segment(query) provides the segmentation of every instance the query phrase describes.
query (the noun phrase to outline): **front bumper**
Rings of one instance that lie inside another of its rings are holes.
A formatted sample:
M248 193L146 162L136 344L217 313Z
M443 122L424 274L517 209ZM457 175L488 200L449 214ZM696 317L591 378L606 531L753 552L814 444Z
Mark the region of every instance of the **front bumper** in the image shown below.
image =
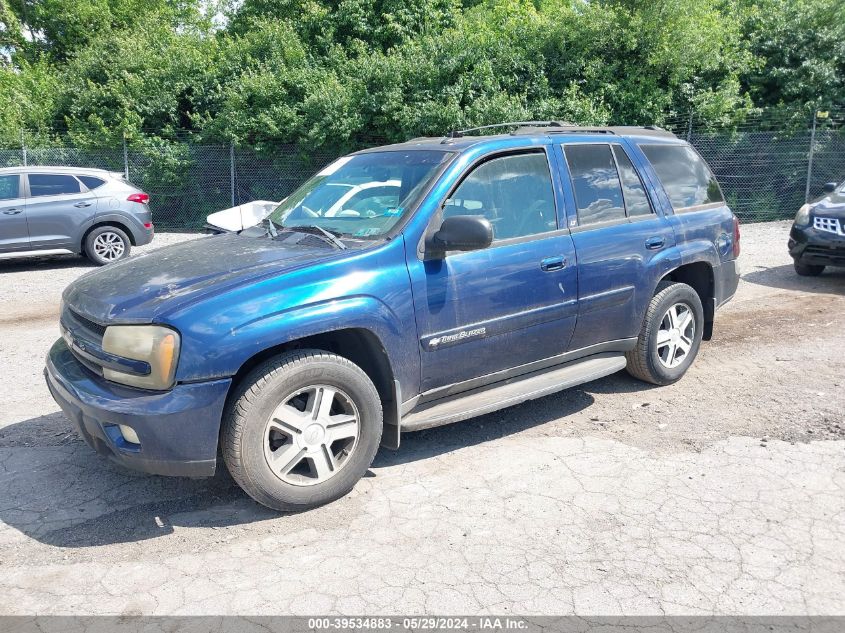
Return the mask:
M112 384L87 369L70 353L64 340L60 339L51 347L46 360L45 377L52 396L68 418L76 425L83 438L95 451L124 466L152 474L196 477L213 476L216 468L218 438L224 405L231 381L227 379L178 385L168 392L150 392ZM128 443L123 437L117 425L131 426L139 438L140 444Z
M789 253L795 261L806 265L839 266L845 266L845 237L825 231L820 231L812 227L797 227L793 225L788 242Z

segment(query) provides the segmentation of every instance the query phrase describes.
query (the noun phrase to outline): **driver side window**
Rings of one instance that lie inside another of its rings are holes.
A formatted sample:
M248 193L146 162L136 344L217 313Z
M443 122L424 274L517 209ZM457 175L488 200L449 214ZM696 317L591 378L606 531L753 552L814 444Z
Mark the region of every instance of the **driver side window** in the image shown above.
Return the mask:
M498 241L552 231L557 228L554 194L548 162L545 153L541 151L493 158L477 167L465 178L447 201L444 210L444 217L456 215L480 215L486 217L493 225L494 241Z
M396 186L384 186L365 189L352 196L343 206L344 211L351 212L357 215L372 217L378 215L382 215L398 206L400 189L398 185Z

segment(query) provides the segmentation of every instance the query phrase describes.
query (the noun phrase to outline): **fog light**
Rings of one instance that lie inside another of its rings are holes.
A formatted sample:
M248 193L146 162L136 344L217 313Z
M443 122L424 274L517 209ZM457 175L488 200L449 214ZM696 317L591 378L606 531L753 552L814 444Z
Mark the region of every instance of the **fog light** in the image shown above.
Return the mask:
M131 427L124 425L118 425L120 431L125 441L129 443L140 445L140 441L135 431Z

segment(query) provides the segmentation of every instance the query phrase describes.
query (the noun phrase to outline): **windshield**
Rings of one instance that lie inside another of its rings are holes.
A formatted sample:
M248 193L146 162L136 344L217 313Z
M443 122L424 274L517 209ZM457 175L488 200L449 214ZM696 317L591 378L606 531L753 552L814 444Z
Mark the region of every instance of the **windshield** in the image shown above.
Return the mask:
M343 236L369 238L384 235L396 224L450 156L450 152L431 150L410 150L365 153L340 158L316 174L280 204L268 218L279 228L318 227Z

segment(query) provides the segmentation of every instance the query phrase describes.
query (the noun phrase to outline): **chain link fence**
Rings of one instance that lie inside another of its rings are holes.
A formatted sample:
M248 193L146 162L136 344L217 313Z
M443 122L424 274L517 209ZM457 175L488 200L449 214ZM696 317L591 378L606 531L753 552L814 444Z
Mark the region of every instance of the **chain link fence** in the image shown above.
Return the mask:
M312 174L348 150L307 151L295 144L263 149L154 140L114 148L26 147L0 149L0 166L31 165L53 165L102 168L126 174L133 183L148 193L156 224L160 230L196 230L202 227L208 214L232 206L253 200L282 200ZM670 120L667 127L696 147L712 167L732 208L744 223L791 218L804 202L822 194L824 182L845 180L845 114L844 110L814 114L812 119L801 121L750 120L741 125L723 128L699 124L692 118ZM379 139L373 138L366 146L379 145Z

